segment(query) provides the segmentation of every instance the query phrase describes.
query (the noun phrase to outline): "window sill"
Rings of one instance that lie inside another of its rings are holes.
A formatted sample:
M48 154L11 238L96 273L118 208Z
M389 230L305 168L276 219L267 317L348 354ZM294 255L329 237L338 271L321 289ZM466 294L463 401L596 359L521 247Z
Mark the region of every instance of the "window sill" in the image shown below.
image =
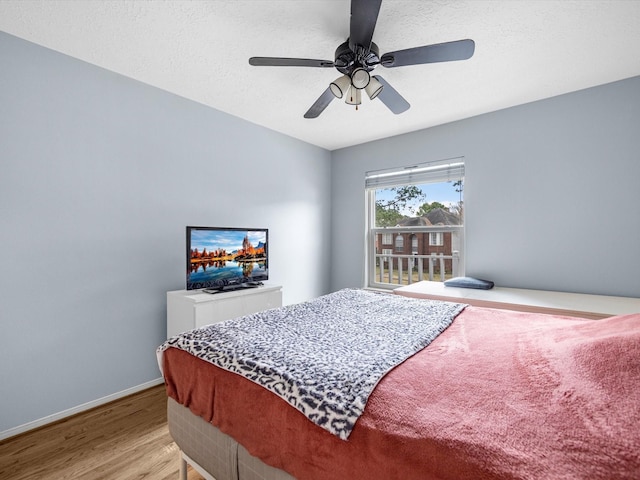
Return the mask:
M636 298L582 294L561 292L495 287L489 290L482 290L452 287L447 287L441 282L422 281L413 284L397 288L392 291L396 294L417 298L421 298L466 303L470 305L491 308L496 308L519 311L562 315L593 319L600 319L612 316L636 313L640 312L640 299Z

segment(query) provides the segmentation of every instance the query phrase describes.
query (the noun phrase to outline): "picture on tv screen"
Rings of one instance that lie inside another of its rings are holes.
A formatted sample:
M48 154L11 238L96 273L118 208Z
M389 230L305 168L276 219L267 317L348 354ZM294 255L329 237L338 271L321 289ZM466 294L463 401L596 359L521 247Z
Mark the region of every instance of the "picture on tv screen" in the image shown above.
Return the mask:
M187 273L186 286L187 290L208 288L222 290L240 286L254 286L268 279L268 230L263 228L187 227Z

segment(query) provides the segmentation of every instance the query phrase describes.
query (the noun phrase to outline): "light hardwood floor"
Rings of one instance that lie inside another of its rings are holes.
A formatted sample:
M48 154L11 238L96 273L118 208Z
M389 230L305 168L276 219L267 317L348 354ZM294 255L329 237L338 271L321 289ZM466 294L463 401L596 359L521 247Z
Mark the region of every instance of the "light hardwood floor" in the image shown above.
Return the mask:
M35 430L0 442L0 478L15 480L115 479L120 480L144 479L155 480L177 480L179 476L179 451L169 434L166 417L166 396L163 384L152 388ZM188 480L201 480L202 476L189 468Z

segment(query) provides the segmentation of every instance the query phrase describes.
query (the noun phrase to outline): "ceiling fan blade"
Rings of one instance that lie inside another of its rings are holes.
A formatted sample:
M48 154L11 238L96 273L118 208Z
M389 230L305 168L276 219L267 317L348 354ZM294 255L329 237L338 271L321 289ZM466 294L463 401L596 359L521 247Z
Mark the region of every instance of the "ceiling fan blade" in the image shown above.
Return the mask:
M418 47L386 53L382 55L380 63L385 67L389 68L402 66L442 62L462 60L465 60L473 56L475 48L475 41L468 39L449 42Z
M335 97L331 91L332 90L328 87L304 115L304 118L317 118L325 109L331 102Z
M410 104L389 84L379 75L372 76L383 85L382 90L377 97L379 99L395 114L399 114L404 112L410 108Z
M368 51L370 47L382 0L351 0L351 7L349 46L351 50L355 52L358 45L363 47Z
M266 57L251 57L249 60L249 64L256 66L291 66L314 67L333 67L335 62L328 60L309 59L293 58Z

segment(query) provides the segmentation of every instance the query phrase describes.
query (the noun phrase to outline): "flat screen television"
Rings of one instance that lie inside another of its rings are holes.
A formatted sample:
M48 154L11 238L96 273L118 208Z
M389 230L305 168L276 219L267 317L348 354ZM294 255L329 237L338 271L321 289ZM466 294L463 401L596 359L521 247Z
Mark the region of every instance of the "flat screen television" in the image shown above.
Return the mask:
M255 287L268 279L268 228L231 228L186 226L187 269L186 284L186 290L205 289L209 291L225 291L234 289Z

